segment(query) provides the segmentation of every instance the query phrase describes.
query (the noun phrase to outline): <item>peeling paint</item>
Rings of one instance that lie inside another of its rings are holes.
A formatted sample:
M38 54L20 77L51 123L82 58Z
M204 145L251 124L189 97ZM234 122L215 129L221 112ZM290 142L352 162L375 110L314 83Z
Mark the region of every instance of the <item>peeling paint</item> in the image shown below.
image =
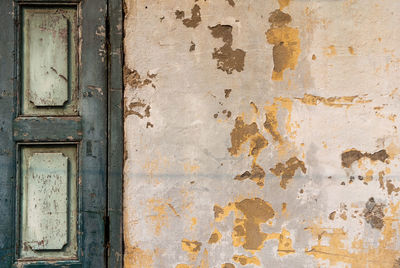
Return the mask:
M219 24L209 28L213 37L216 38L222 38L222 40L225 44L219 48L215 48L212 54L212 58L217 60L217 68L220 69L228 74L232 74L235 69L238 73L244 70L244 63L246 52L240 49L232 49L233 40L232 31L232 25L223 25Z
M399 236L398 231L394 228L399 216L398 212L400 203L390 205L390 212L391 216L386 215L383 219L384 225L382 232L382 236L377 247L370 245L364 245L365 242L361 240L355 239L351 242L351 250L347 249L344 243L348 238L348 234L341 228L327 228L321 227L318 223L306 229L312 233L314 240L317 239L317 245L311 247L311 249L306 249L306 254L311 255L320 260L328 260L331 266L339 263L339 262L351 265L351 267L360 268L364 267L379 268L393 268L398 258L398 250L393 249L393 247L398 241ZM322 243L328 239L328 243Z
M382 229L384 223L383 219L385 215L384 216L383 209L384 205L382 204L377 204L372 196L368 201L365 206L366 207L364 211L364 217L367 223L369 223L373 228Z
M284 189L288 188L287 187L288 182L292 179L295 174L296 170L299 169L305 174L307 170L303 161L299 160L297 157L293 157L288 160L287 160L285 164L281 163L275 164L277 165L269 170L276 176L281 178L280 186Z
M292 21L290 15L285 13L278 9L271 13L269 19L271 26L269 30L266 33L267 40L269 44L273 45L273 59L274 65L272 77L272 80L279 81L283 80L283 71L289 68L293 70L297 66L297 61L301 51L300 47L299 30L286 25Z
M324 97L316 96L309 94L304 94L304 98L295 98L298 100L307 105L311 105L314 106L319 104L323 104L327 106L340 108L343 107L348 107L352 106L356 103L368 103L372 101L370 100L365 100L357 95L355 96L330 97L326 98Z
M255 264L253 265L259 266L261 265L260 260L255 256L249 257L245 255L234 255L233 258L234 261L241 264L242 265Z
M342 153L341 157L342 161L342 166L346 168L350 168L353 162L357 161L365 157L370 159L372 161L378 161L385 162L385 160L390 157L389 156L386 151L385 149L380 150L374 153L362 153L359 151L355 149L351 149Z
M222 236L220 232L216 229L215 229L213 233L211 235L208 242L209 244L213 244L218 242L221 238Z
M195 28L199 25L201 21L201 17L200 8L197 4L195 4L191 11L191 16L190 20L189 18L183 19L183 21L182 21L185 26L189 28Z
M151 78L155 78L158 74L151 74L147 73L148 78L142 79L138 72L136 70L132 70L126 67L124 67L124 82L125 84L130 86L135 89L141 88L145 86L150 85L155 88L155 86L152 82Z
M400 59L395 31L400 17L395 0L387 0L383 4L373 0L316 1L296 1L284 0L247 2L236 0L153 1L125 0L124 50L125 54L124 95L125 121L124 216L125 266L130 267L226 268L239 267L344 267L392 268L400 266L399 215L400 182L397 176L400 171L400 159L398 101L400 96L397 81ZM101 96L100 90L86 87L88 100Z
M182 242L182 249L187 252L192 253L198 253L200 251L202 243L197 241L192 241L185 239L183 239Z

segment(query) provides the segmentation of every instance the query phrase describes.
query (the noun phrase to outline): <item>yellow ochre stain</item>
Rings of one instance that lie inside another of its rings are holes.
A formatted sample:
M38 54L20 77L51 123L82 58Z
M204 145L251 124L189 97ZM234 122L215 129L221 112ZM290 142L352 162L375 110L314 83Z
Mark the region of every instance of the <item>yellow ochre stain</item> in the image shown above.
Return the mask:
M183 239L181 242L181 244L182 250L186 251L188 253L191 260L194 261L196 260L201 248L202 244L201 242L188 240L189 239Z
M271 136L272 136L273 140L279 142L281 145L285 142L278 130L278 121L277 117L279 108L285 108L287 112L287 117L285 126L287 134L289 134L292 132L291 125L291 118L293 103L292 99L280 97L275 97L273 103L265 105L264 108L266 119L264 123L264 127Z
M233 258L234 261L241 264L241 265L245 265L252 264L259 266L261 265L260 260L255 256L250 257L243 255L234 255Z
M288 160L287 160L285 164L283 163L279 163L275 165L275 167L270 169L271 172L276 176L281 178L280 186L284 189L286 189L288 182L293 178L295 174L297 169L300 169L303 173L304 175L307 171L304 162L300 160L296 157L292 157Z
M337 48L333 45L328 46L330 47L325 48L325 50L324 54L329 57L335 56L337 54L336 49Z
M151 222L154 226L155 232L154 230L155 235L160 235L161 231L162 228L168 226L168 220L167 207L170 207L166 201L159 199L149 199L147 202L147 207L150 212L151 215L148 216Z
M291 0L278 0L280 7L281 10L287 6L289 5L290 1Z
M151 250L143 250L137 247L126 247L125 250L124 259L124 263L125 267L130 268L153 268L153 254Z
M248 156L253 157L252 166L252 171L246 171L240 175L238 175L233 179L242 181L243 180L249 179L256 182L260 187L264 186L265 173L261 166L257 165L257 158L263 149L267 148L268 142L266 138L260 133L257 125L254 121L250 124L246 124L243 120L243 116L238 116L235 121L235 126L230 135L231 137L231 147L227 150L234 156L239 156L242 152L242 145L249 142L249 149Z
M272 80L279 81L283 81L283 74L285 70L289 68L293 70L296 67L301 50L300 47L299 30L291 27L287 26L291 21L290 15L282 12L281 10L277 9L270 14L269 21L271 25L270 29L266 33L267 42L273 46L273 52L272 50L274 66L272 76Z
M191 268L193 267L187 264L179 264L174 268Z
M372 101L370 100L365 100L357 95L353 96L343 96L337 97L339 96L330 97L326 98L326 97L317 96L309 94L303 94L305 95L301 98L294 98L298 100L299 100L304 104L312 106L315 106L319 104L322 104L327 106L340 108L343 107L348 107L352 106L356 103L368 103Z
M354 50L352 46L350 46L349 45L348 50L351 55L355 55L355 54Z
M214 244L218 242L221 238L222 236L220 232L216 229L215 229L213 233L211 235L208 241L209 244Z
M191 162L187 162L185 163L184 164L184 171L187 173L193 173L197 172L200 168L201 167L195 164L189 163Z
M232 244L236 247L242 247L247 251L253 253L262 249L266 240L278 240L278 247L277 252L279 256L284 256L290 254L295 253L289 231L282 227L281 233L265 233L261 231L261 224L268 224L269 221L275 217L275 213L270 204L259 198L255 198L253 199L244 199L238 202L230 203L225 207L223 208L217 205L214 206L214 216L216 222L220 222L232 212L234 212L235 216L234 225L232 235Z
M191 224L190 228L192 231L195 227L197 223L197 218L193 217L192 219L191 217Z
M378 246L374 246L358 239L354 239L351 243L351 248L345 247L348 237L346 232L341 228L327 228L321 227L321 224L317 224L305 229L312 232L313 240L317 240L317 244L305 250L306 254L310 255L317 259L324 261L328 261L331 266L335 265L341 262L349 265L353 268L362 268L366 267L373 268L393 268L397 262L399 255L396 245L400 242L400 236L398 227L399 223L399 211L400 201L396 204L390 203L390 213L386 213L386 215L383 219L384 227L381 233L382 238L378 242Z

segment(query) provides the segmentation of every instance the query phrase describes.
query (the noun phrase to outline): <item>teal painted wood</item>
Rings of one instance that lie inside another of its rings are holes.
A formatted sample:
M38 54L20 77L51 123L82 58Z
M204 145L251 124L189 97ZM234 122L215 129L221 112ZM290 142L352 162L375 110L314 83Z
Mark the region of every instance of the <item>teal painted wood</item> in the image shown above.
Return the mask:
M3 1L0 10L0 24L2 28L0 32L0 38L1 42L0 51L0 141L0 168L1 172L0 181L0 213L1 217L0 226L0 267L11 267L14 260L15 252L14 219L15 197L14 193L15 185L15 148L12 136L12 122L15 115L15 103L14 86L15 74L13 66L15 66L14 61L15 49L14 34L13 1Z
M51 267L72 268L81 268L83 267L81 263L75 262L68 262L62 261L64 262L53 262L51 265ZM29 267L36 268L49 268L49 264L46 262L39 262L35 263L25 263L23 267L26 268L31 268ZM12 266L8 266L6 267L10 267ZM5 266L4 268L6 268ZM17 268L16 266L15 268Z
M83 135L80 164L82 181L81 190L81 214L82 230L81 259L84 267L106 267L105 231L107 184L107 69L106 25L107 0L86 0L81 3L81 25L82 33L80 84L81 93L80 102L80 112L82 116Z
M48 3L52 4L57 3L67 3L65 4L74 3L79 3L84 0L15 0L15 2L20 3L39 3L37 2L44 3Z
M19 261L18 265L25 267L55 267L59 266L106 267L105 232L104 221L106 214L106 199L107 193L106 189L107 167L107 74L106 37L97 33L106 27L106 14L107 10L106 1L87 0L80 6L80 27L82 39L81 48L81 61L79 65L79 87L80 91L79 102L79 112L81 121L77 123L72 122L77 118L60 117L54 118L43 117L17 118L14 130L31 130L34 134L27 131L21 135L14 132L16 139L31 142L39 141L50 142L80 141L78 150L79 154L79 197L78 226L79 230L78 243L78 254L79 262L61 261L55 262L33 262ZM66 135L67 132L74 135Z
M106 267L107 261L106 242L110 242L110 256L109 267L121 267L122 263L122 164L123 160L122 103L122 29L102 35L97 33L106 32L107 0L85 0L81 6L82 56L79 70L80 108L81 121L66 117L49 118L43 117L19 118L14 121L17 104L15 96L20 83L14 83L14 74L18 74L9 66L18 66L12 56L17 43L14 38L14 27L13 14L19 15L18 5L16 5L18 12L14 12L11 0L2 5L0 20L3 29L0 33L2 44L0 50L0 116L0 143L0 165L2 172L0 179L0 214L2 218L0 225L0 267L12 267L17 258L15 250L18 245L15 234L19 237L19 231L15 230L16 200L15 190L18 189L15 178L16 165L15 158L15 142L21 143L29 142L29 146L38 142L59 142L63 143L71 141L79 142L79 214L78 218L80 235L78 238L79 260L75 261L29 262L20 262L18 267L91 267ZM113 12L108 13L110 25L114 30L122 25L122 0L110 0ZM77 0L27 0L21 1L15 0L19 3L47 2L65 4L81 2ZM113 218L110 222L110 235L106 235L105 222L107 218ZM112 51L107 51L107 37L111 39L110 43ZM110 143L107 145L107 134L110 130ZM107 148L112 148L108 155ZM107 185L112 187L107 191ZM111 120L106 122L109 115ZM107 182L107 175L111 176ZM107 171L107 163L110 167Z
M82 130L82 119L78 117L19 117L14 120L14 128L13 132L14 140L16 141L23 142L40 141L44 142L49 141L77 141L81 140L83 135Z
M109 60L108 64L109 74L109 93L108 116L109 120L108 127L109 138L108 153L108 215L109 223L108 230L109 234L108 253L108 267L123 268L123 217L122 204L123 200L122 196L123 182L123 158L124 154L123 133L123 77L122 73L123 57L123 15L122 0L109 0L108 6L109 30Z

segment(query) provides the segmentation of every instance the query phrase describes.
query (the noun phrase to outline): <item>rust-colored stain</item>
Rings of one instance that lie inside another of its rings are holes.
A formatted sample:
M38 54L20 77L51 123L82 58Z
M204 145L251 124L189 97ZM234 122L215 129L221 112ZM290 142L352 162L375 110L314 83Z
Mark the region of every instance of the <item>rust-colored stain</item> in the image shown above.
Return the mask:
M214 217L215 219L219 219L220 217L220 215L224 215L224 211L225 212L223 208L217 205L216 204L213 208L214 213Z
M387 180L386 182L386 186L388 194L389 195L390 195L394 192L400 192L400 187L395 187L395 186L392 182L391 180Z
M368 223L374 228L378 229L382 229L384 224L383 218L385 216L383 211L384 205L382 204L377 204L372 196L368 201L365 206L364 213L364 217L367 223Z
M342 166L346 168L350 168L353 162L357 161L365 157L370 159L372 161L378 161L385 162L385 160L389 158L389 156L386 151L385 149L380 150L374 153L362 153L354 148L347 151L343 152L341 156L342 162Z
M312 232L313 240L317 240L317 245L312 246L309 250L305 250L306 254L313 256L317 259L323 260L324 262L329 261L329 265L333 266L342 263L350 265L353 268L362 268L366 267L373 268L394 268L399 257L399 253L396 245L398 245L400 236L398 229L394 226L398 226L399 212L400 202L396 204L390 204L390 216L386 215L383 219L383 227L381 231L382 238L379 241L378 247L356 238L352 241L348 241L347 233L341 228L324 228L317 224L306 229ZM351 242L351 249L348 249L345 245Z
M191 11L191 16L190 20L189 18L183 19L183 21L182 21L185 26L191 28L195 28L199 25L201 21L201 17L200 8L197 4L195 4Z
M231 263L225 263L221 265L221 268L235 268L235 266Z
M241 146L248 141L251 137L255 135L259 132L257 124L254 122L250 124L245 124L242 117L238 116L235 120L235 127L230 134L231 138L231 148L228 148L228 150L231 154L233 156L237 156L239 155L241 150Z
M232 90L233 89L226 89L224 90L225 96L225 98L229 98L230 94Z
M252 180L252 181L256 182L256 184L260 186L264 186L265 172L259 165L255 164L252 165L252 170L250 171L245 171L243 174L239 175L238 175L233 179L241 181L248 179Z
M252 199L245 199L241 201L233 203L229 203L224 209L218 206L214 206L214 211L216 216L215 221L221 221L233 211L234 211L236 216L234 229L232 235L233 245L237 247L242 246L247 250L260 250L263 246L263 244L267 237L267 234L261 232L260 227L261 224L266 222L274 217L275 213L270 204L259 198ZM240 211L244 217L242 218L236 214Z
M216 229L215 229L213 233L211 235L208 241L209 244L213 244L218 242L220 240L222 236L220 232Z
M303 173L305 174L307 170L303 161L299 160L297 157L293 157L288 160L287 160L285 164L281 163L275 164L277 165L269 170L276 176L281 178L280 186L284 189L286 189L288 182L292 179L295 174L296 170L300 168Z
M231 138L231 148L228 148L228 150L233 156L237 156L241 153L241 149L242 145L249 141L250 141L250 145L249 156L253 156L254 162L264 148L268 145L268 141L260 133L257 124L254 122L250 124L244 123L243 118L240 116L235 119L235 127L230 134Z
M141 88L150 84L155 89L155 85L153 84L151 79L155 78L158 74L151 74L147 73L147 78L143 79L140 75L136 70L132 70L125 66L124 69L124 84L130 86L135 89Z
M144 103L140 101L134 101L136 102L132 102L126 107L125 112L125 116L131 115L135 115L142 119L145 117L150 117L150 112L151 106Z
M244 61L246 53L242 49L237 49L233 50L232 47L233 42L232 29L232 25L223 25L219 24L212 27L208 27L211 31L212 36L215 38L222 38L222 40L225 44L219 48L215 48L212 54L212 58L217 60L217 68L227 73L227 74L231 74L235 70L239 72L243 71L244 67Z
M234 261L241 264L241 265L245 265L252 264L259 266L261 265L260 260L255 256L249 257L245 255L234 255L233 258Z
M267 234L261 232L260 224L265 223L270 219L271 219L275 216L275 212L269 204L261 199L257 198L252 199L245 199L239 202L234 203L236 208L243 213L244 217L243 219L236 219L235 222L234 233L233 231L232 237L234 241L234 246L241 246L245 249L250 250L260 250L263 246L264 242L267 238Z
M245 124L242 117L237 117L235 121L235 127L231 133L231 142L232 146L227 150L234 156L238 156L241 152L241 146L250 140L249 149L249 153L248 155L253 157L251 171L247 171L240 175L238 175L233 179L243 181L241 180L249 179L255 182L260 186L264 186L265 172L261 166L256 163L258 157L262 150L268 146L268 141L259 132L258 125L254 122L250 124Z
M139 248L135 247L128 247L125 249L124 258L124 263L125 267L132 268L153 268L153 262L154 264L153 256L153 252L150 250L143 250Z
M370 100L365 100L356 95L357 96L345 96L337 97L339 96L329 97L327 98L313 95L309 94L304 94L303 98L295 98L298 100L307 105L315 106L319 104L322 104L327 106L339 108L344 107L348 107L352 106L356 103L367 103L372 101Z
M282 142L282 138L279 132L278 131L278 126L277 113L278 111L277 104L273 104L268 106L265 106L264 108L266 112L265 117L266 115L266 119L264 123L264 128L269 132L272 137L274 141Z
M267 42L273 46L273 58L274 66L272 76L272 80L279 81L283 81L283 74L284 70L289 69L295 69L301 51L300 47L299 30L286 25L291 22L291 17L289 14L282 12L279 8L270 14L269 21L271 25L269 30L266 33Z
M234 0L226 0L230 6L231 5L233 7L235 7L235 3Z

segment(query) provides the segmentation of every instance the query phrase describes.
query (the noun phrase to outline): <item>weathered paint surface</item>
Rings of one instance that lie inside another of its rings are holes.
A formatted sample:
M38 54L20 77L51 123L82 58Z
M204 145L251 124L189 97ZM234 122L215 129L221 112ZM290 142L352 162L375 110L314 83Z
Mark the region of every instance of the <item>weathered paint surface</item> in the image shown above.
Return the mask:
M60 14L42 13L33 13L25 12L24 42L25 56L26 79L24 85L30 100L36 106L62 106L68 99L68 26L68 20Z
M22 67L22 72L21 113L27 115L76 115L78 110L77 97L78 93L77 86L77 55L78 41L76 11L74 8L43 8L27 7L22 9L22 43L21 47Z
M20 224L21 236L19 252L22 259L40 259L45 260L59 258L75 258L77 254L78 241L76 236L77 232L77 226L76 224L78 216L77 207L77 178L76 147L72 146L57 146L52 148L38 146L34 147L24 146L21 150L21 216Z
M26 181L27 195L23 205L27 220L23 226L24 243L34 250L60 250L67 242L68 228L67 224L68 216L67 212L68 200L68 158L61 153L34 153L29 159Z
M159 1L125 0L125 131L124 208L125 263L127 267L222 268L247 267L400 267L400 157L399 124L400 98L398 87L400 28L400 2L395 0L292 0L250 1L228 0Z

